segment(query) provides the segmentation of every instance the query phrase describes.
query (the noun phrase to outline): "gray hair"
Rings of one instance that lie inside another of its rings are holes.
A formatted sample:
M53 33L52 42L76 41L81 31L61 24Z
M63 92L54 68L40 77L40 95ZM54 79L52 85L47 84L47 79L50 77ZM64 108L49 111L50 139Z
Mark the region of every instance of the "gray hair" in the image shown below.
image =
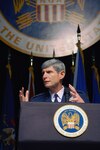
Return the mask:
M43 63L41 67L41 69L44 69L48 67L53 66L53 67L58 73L63 70L65 73L66 71L65 64L61 61L58 59L53 58L53 59L48 60Z

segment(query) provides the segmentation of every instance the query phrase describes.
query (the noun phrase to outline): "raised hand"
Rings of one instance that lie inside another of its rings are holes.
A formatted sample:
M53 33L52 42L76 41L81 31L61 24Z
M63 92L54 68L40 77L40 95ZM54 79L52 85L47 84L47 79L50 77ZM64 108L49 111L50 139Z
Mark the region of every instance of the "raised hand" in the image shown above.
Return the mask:
M74 102L80 103L84 103L84 101L77 92L75 88L70 84L69 85L69 86L71 97L69 100L69 101Z
M20 99L20 101L22 101L22 102L28 102L29 101L29 91L28 90L26 92L24 91L24 87L22 87L22 89L19 91L19 99ZM25 94L24 94L25 93Z

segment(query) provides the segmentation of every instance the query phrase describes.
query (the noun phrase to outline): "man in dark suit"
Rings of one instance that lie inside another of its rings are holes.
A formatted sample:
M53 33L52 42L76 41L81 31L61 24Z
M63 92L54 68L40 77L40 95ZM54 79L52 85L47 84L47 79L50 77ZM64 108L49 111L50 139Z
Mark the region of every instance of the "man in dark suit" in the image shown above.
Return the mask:
M70 83L68 88L67 88L63 86L62 82L65 76L66 71L65 66L63 62L57 59L51 59L44 62L41 67L42 71L42 77L44 85L48 90L48 91L37 95L33 97L32 97L30 101L37 102L68 102L73 102L82 103L89 102L89 100L86 94L81 91L76 91L76 90ZM20 101L29 101L28 97L29 93L27 90L24 96L24 88L22 87L23 88L19 91L19 95Z

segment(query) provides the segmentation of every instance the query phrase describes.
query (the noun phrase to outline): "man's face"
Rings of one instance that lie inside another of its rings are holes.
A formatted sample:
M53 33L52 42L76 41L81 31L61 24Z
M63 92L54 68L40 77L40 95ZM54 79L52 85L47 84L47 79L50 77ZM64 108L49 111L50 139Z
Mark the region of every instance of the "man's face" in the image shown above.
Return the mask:
M59 74L51 65L50 67L43 69L42 72L43 76L42 76L44 84L45 87L50 89L55 87L59 85L60 84L61 84L60 80L64 78L65 74L64 71L59 72Z

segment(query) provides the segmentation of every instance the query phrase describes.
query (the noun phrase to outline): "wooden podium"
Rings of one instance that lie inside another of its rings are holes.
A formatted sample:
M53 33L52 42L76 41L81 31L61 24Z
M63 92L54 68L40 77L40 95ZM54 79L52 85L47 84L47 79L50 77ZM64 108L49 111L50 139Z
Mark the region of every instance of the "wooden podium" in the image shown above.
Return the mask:
M56 148L60 150L67 148L78 149L86 148L88 146L95 146L93 147L100 145L100 104L96 104L86 103L84 104L72 103L70 104L75 105L81 107L86 113L88 117L88 126L86 130L83 134L79 136L74 138L66 137L62 135L56 130L54 126L53 119L55 113L60 107L65 105L69 105L69 103L48 103L40 102L42 103L34 102L22 102L20 106L20 114L19 123L18 142L18 150L25 150L29 149L30 150L48 149L56 149Z

